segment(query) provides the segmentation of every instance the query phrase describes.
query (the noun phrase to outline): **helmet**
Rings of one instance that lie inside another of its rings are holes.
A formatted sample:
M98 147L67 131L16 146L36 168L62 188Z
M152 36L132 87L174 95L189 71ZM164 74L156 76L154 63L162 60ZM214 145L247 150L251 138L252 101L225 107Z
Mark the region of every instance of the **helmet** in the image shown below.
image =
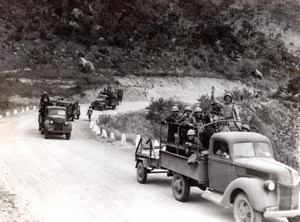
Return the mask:
M45 90L43 94L47 94L47 92Z
M196 107L194 111L194 113L198 112L202 112L202 109L200 107Z
M173 106L171 109L171 112L179 112L179 108L177 106Z
M232 95L230 93L226 93L224 96L224 100L227 96L230 97L231 101L232 99Z
M184 111L192 111L191 107L190 106L186 106L184 109Z
M195 131L192 129L190 129L189 131L188 129L187 136L191 135L195 135Z

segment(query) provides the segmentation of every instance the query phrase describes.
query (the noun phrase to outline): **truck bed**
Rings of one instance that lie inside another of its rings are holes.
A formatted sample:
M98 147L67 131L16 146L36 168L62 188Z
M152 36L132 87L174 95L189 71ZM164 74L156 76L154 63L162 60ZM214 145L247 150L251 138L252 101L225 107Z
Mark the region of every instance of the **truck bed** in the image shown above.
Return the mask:
M185 176L193 179L199 182L200 183L204 183L208 181L208 173L207 160L198 160L197 163L193 164L188 164L187 162L188 158L184 156L179 155L166 151L161 150L160 153L160 167Z

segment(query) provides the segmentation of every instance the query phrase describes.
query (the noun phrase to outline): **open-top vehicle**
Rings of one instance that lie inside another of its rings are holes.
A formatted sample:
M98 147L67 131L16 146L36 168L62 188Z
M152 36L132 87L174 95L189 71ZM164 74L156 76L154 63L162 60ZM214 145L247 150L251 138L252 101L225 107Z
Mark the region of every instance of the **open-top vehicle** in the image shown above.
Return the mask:
M135 155L137 172L137 180L141 183L146 183L148 173L167 173L168 176L173 176L172 181L172 188L175 199L179 201L188 201L191 186L195 186L200 188L202 197L226 208L232 207L235 222L261 222L263 217L287 217L290 222L295 221L299 221L300 212L298 208L299 194L299 177L297 171L279 162L274 159L272 147L268 138L261 134L254 132L219 132L212 135L209 141L209 146L207 150L201 152L198 150L190 156L186 155L184 143L177 141L167 141L161 136L159 147L153 147L151 140L146 143L142 137L136 149ZM221 147L227 151L220 154Z
M108 95L101 93L100 93L97 98L91 104L92 109L103 110L107 109L108 108L114 109L121 103L122 99L122 98L115 97L112 95Z
M39 129L46 139L48 139L50 134L61 135L65 135L68 141L71 137L72 125L68 120L67 116L66 109L65 107L57 106L47 106L44 113L43 114L39 113Z

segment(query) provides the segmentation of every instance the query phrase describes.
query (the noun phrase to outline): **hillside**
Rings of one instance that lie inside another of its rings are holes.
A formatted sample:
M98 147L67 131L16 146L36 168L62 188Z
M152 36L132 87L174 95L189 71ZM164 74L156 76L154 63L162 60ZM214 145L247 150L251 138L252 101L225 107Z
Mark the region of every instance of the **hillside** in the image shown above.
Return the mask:
M3 0L0 3L0 47L1 87L6 95L1 98L1 103L8 106L7 96L19 95L23 97L37 97L41 91L46 90L53 95L65 95L82 94L85 90L98 88L105 83L112 82L112 77L125 76L129 74L144 76L192 76L217 77L244 81L264 90L277 88L279 81L284 86L299 73L299 43L292 39L299 34L299 1L293 0L282 2L268 0L236 1L208 0L204 1L190 0L184 1L174 0L146 1L142 0L110 1L45 0L41 1L33 0L22 1L12 0L8 2ZM78 61L81 56L93 63L95 68L94 74L83 73L78 66ZM263 75L263 80L253 77L257 68ZM30 70L12 73L2 71L29 68Z

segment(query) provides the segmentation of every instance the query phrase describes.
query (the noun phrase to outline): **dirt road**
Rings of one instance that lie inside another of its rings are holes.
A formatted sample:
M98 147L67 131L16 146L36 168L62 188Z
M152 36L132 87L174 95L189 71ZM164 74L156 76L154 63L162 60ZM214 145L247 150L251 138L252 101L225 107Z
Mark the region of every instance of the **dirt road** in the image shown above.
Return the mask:
M172 180L164 175L150 175L147 184L143 185L136 182L136 172L134 166L134 148L126 149L111 145L105 142L96 140L90 131L89 124L85 115L87 106L83 106L81 119L74 122L72 138L68 141L64 137L56 136L47 140L38 132L37 111L31 111L6 118L0 120L0 174L1 186L0 193L2 197L0 203L1 212L0 217L1 222L96 222L105 222L122 221L126 222L155 221L169 221L173 222L190 220L218 222L229 222L234 221L231 212L215 205L210 202L200 198L199 189L192 188L190 202L184 203L176 201L173 197L170 184ZM127 103L122 105L118 110L133 109L138 104ZM96 117L97 110L93 116Z

